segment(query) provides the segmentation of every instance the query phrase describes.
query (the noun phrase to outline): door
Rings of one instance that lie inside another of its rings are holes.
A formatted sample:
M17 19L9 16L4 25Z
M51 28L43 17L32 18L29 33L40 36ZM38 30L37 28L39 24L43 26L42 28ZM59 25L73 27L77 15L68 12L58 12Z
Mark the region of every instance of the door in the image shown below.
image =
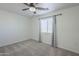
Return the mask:
M40 31L41 29L40 34L41 40L42 42L47 44L52 45L52 36L53 38L52 34L54 33L53 30L53 18L52 17L48 17L46 18L40 19Z

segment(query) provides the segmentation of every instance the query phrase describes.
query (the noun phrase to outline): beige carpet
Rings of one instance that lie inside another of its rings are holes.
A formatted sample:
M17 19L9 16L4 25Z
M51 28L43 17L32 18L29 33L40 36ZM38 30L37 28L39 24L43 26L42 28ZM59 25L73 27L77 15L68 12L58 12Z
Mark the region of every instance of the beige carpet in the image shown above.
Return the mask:
M74 53L69 51L63 50L65 49L54 48L46 44L37 42L38 41L32 40L28 40L14 44L3 47L0 48L0 55L3 56L78 56L79 54Z

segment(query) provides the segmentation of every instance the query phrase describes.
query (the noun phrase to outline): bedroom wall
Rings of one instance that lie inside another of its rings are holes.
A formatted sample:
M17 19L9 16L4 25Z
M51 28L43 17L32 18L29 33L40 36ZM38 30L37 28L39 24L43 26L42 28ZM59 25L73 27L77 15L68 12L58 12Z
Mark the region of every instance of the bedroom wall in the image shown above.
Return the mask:
M21 41L30 39L31 37L31 21L29 17L19 15L19 14L12 13L7 11L4 11L0 10L0 47L11 44Z
M31 20L33 20L32 24L33 22L33 32L32 30L33 37L32 35L33 39L34 39L38 41L39 39L39 20L37 19L44 17L51 16L57 14L62 13L62 16L57 16L57 21L56 19L57 23L57 39L58 47L66 49L74 52L79 53L79 6L75 6L75 7L65 9L57 11L52 12L47 14L36 17L35 17Z

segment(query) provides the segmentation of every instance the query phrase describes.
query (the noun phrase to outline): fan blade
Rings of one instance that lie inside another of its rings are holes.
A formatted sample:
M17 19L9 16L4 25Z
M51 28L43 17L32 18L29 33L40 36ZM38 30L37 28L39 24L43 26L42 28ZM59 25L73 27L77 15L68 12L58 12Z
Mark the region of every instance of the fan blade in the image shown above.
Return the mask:
M50 10L48 8L36 7L35 6L36 9L41 10Z
M23 11L28 10L30 9L28 8L24 8L26 9L22 9Z
M26 5L30 7L35 7L34 3L23 3Z
M25 5L30 6L30 4L28 3L24 3Z

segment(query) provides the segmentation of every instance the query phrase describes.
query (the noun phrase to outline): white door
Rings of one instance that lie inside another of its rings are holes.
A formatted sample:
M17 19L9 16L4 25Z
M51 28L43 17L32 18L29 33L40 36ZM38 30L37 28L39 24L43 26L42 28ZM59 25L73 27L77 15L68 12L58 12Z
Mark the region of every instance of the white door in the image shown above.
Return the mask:
M47 44L52 45L52 39L53 27L53 18L51 17L46 18L40 19L40 23L41 27L40 25L41 31L40 35L41 33L41 40L42 42Z

